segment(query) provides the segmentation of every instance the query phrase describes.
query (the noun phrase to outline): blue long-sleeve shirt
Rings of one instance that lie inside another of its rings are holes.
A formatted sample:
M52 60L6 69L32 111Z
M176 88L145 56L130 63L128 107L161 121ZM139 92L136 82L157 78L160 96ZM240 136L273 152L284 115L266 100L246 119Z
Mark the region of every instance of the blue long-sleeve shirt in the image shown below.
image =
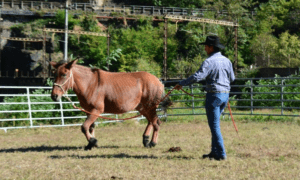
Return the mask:
M209 92L229 92L230 90L230 82L233 82L235 79L234 73L233 71L232 64L229 59L224 56L219 52L218 52L211 54L202 64L199 70L188 78L179 82L180 86L186 86L205 79L206 81L206 91Z

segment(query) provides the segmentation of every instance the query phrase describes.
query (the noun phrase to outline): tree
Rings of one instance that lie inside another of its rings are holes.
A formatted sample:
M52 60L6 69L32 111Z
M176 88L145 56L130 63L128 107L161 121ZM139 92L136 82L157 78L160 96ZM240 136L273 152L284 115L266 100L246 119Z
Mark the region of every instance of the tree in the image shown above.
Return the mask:
M255 58L263 61L259 62L256 62L256 66L257 65L265 67L270 67L271 65L271 59L275 58L276 56L276 50L278 49L277 38L272 35L273 34L267 33L263 33L258 35L252 40L251 44L252 44L251 48L253 53L254 53L257 58Z
M279 54L284 57L281 62L282 65L286 67L296 67L300 66L300 44L299 37L296 35L290 35L287 31L279 35ZM284 59L287 58L287 61Z

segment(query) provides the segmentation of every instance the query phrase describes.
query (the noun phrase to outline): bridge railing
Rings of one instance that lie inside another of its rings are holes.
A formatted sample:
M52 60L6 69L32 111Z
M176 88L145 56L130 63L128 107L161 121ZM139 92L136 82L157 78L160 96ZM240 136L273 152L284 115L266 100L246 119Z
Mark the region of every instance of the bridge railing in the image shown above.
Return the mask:
M72 10L94 11L98 14L102 14L116 12L123 13L127 15L166 15L164 14L181 15L203 16L205 12L213 11L215 12L217 10L198 8L191 8L169 7L151 6L131 5L127 5L105 4L100 6L92 2L88 3L80 3L74 2L68 5L69 10ZM23 1L5 0L0 1L2 9L2 14L12 14L13 12L18 13L24 13L30 15L27 11L40 10L50 10L65 9L65 3L55 2L31 1ZM226 15L229 13L225 10L221 10L216 12L220 15ZM251 11L243 13L249 15L256 15L255 11ZM53 14L48 14L45 11L45 15L55 15ZM17 12L21 10L21 12Z

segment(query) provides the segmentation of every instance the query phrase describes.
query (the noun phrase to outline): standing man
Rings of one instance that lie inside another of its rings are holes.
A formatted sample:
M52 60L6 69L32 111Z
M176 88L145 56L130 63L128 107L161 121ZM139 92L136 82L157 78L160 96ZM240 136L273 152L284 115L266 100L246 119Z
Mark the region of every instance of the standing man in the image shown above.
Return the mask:
M221 132L220 125L220 116L226 106L229 98L230 86L230 82L233 82L235 78L233 70L231 61L227 58L221 54L220 49L224 49L224 46L219 42L219 38L216 36L207 36L205 43L200 43L201 45L205 45L205 50L209 56L202 64L199 70L194 74L188 78L179 82L174 88L180 90L182 86L186 86L202 80L206 80L206 105L205 105L208 122L211 132L212 137L211 152L208 154L204 154L202 158L208 158L218 160L226 160L226 153Z

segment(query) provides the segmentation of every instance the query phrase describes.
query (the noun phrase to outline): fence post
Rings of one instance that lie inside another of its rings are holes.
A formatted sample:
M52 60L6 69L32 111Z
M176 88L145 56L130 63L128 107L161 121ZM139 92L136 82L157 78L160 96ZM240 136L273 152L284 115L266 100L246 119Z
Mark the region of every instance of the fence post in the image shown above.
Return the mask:
M283 87L284 89L283 84L283 79L281 79L281 115L283 115L283 109L284 105L283 98L283 89L284 91Z
M194 115L195 113L194 101L194 97L192 95L192 111ZM193 85L190 86L191 90L191 94L193 95Z
M251 94L251 116L253 113L253 81L251 78L251 88L250 86L251 91L250 96Z
M63 108L62 101L60 98L60 105L61 117L62 125L64 125L64 121Z
M30 96L30 92L28 86L26 89L27 93L28 105L29 115L30 123L30 127L32 127L33 126L32 117L31 105Z

